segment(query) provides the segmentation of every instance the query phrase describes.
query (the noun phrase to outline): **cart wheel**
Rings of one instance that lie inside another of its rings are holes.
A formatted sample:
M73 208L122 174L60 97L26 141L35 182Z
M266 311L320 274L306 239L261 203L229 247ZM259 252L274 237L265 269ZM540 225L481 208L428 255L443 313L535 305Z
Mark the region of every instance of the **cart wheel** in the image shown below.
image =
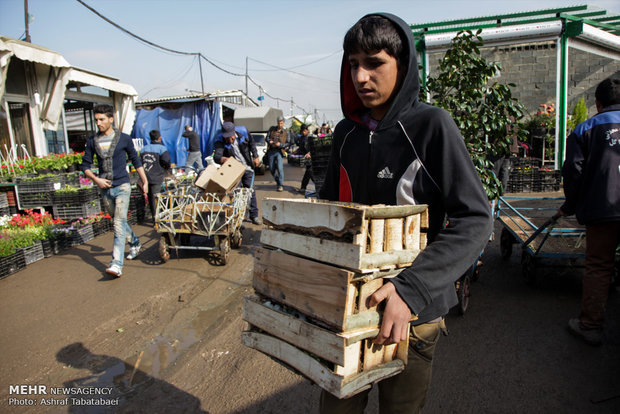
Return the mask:
M536 264L535 257L524 250L522 253L521 263L522 265L522 275L526 281L528 285L536 285Z
M513 235L505 228L503 228L501 233L500 240L500 250L502 259L507 260L509 259L512 253L512 244L516 241Z
M226 265L228 262L230 251L230 242L228 238L229 237L221 237L220 240L219 244L220 252L220 260L222 264L222 265Z
M231 238L231 246L232 248L237 249L241 246L242 240L242 234L240 230L235 230Z
M456 282L456 291L459 302L458 306L459 314L464 315L468 307L470 294L470 276L467 274L462 277Z
M160 238L159 243L159 252L161 260L165 263L169 260L170 256L169 246L166 237L166 235L162 235Z

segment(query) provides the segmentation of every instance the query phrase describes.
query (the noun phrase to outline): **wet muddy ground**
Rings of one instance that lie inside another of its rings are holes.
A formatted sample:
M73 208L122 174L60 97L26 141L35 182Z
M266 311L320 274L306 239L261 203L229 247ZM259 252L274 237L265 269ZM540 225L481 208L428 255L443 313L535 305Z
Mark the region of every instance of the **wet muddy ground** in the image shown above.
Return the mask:
M202 252L182 252L162 265L157 250L158 235L148 226L135 226L145 249L135 261L126 262L122 279L109 279L103 272L111 256L112 234L108 233L86 244L30 265L25 269L0 281L0 411L22 413L102 413L106 412L147 413L316 413L320 389L275 361L240 344L242 297L251 293L252 252L259 242L260 227L246 223L241 249L232 251L230 263L219 267L213 257ZM527 286L521 275L520 253L517 247L508 261L500 259L499 237L485 249L480 279L472 285L470 307L463 317L454 312L446 318L451 335L441 338L437 349L432 386L425 412L430 413L549 413L614 413L620 411L620 295L615 289L610 296L604 346L596 348L587 346L568 334L564 325L579 312L581 269L568 266L540 268L537 286ZM265 196L296 197L303 169L286 166L286 191L278 194L269 174L256 179L259 200ZM107 394L77 395L62 405L45 405L40 401L59 404L69 395L62 391L50 396L52 387L86 387ZM48 395L15 395L15 385L45 385ZM9 405L9 399L35 401L34 406ZM376 394L372 392L367 413L377 412ZM108 407L102 399L119 403Z

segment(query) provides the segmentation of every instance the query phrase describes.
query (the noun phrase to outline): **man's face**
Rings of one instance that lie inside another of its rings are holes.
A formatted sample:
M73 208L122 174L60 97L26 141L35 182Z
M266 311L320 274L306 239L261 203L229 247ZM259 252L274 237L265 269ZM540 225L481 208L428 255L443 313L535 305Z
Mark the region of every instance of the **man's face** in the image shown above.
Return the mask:
M231 144L233 143L235 139L235 135L232 135L234 136L226 137L224 139L227 144Z
M400 82L397 62L396 58L391 56L383 50L379 52L369 53L362 51L355 53L349 55L349 59L351 76L357 94L365 107L371 109L371 115L374 119L381 120L389 108L393 94Z
M309 132L309 130L307 129L303 129L301 132L301 133L303 136L307 136Z
M109 117L105 114L101 113L95 113L94 116L96 123L97 126L100 132L101 133L106 134L109 132L113 125L113 117Z
M284 127L284 123L286 123L282 120L278 121L278 129L283 129Z

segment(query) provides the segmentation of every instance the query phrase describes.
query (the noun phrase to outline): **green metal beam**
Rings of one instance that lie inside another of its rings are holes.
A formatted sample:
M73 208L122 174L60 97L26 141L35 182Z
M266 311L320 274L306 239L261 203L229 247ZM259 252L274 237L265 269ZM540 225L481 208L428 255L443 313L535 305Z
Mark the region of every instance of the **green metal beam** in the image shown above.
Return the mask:
M472 18L451 20L439 22L410 25L410 29L425 29L431 27L447 26L454 25L490 21L494 20L495 21L509 19L514 19L524 17L540 16L552 14L557 15L560 13L565 13L575 11L587 10L587 5L580 5L578 6L574 6L561 8L538 10L539 11L524 12L508 14L488 16Z
M414 36L419 36L431 34L446 33L453 32L457 32L463 30L471 30L473 31L479 29L494 28L499 26L496 24L488 24L484 25L480 25L464 26L452 27L441 29L437 29L425 31L413 31ZM539 23L551 21L556 21L559 19L556 17L548 17L550 18L539 19L535 19L510 22L503 22L501 27L505 27L525 24L534 23Z
M601 23L597 21L586 19L581 19L581 18L566 14L560 14L560 17L567 20L574 21L578 21L597 27L604 29L611 30L616 30L620 29L617 25L613 25L602 23Z

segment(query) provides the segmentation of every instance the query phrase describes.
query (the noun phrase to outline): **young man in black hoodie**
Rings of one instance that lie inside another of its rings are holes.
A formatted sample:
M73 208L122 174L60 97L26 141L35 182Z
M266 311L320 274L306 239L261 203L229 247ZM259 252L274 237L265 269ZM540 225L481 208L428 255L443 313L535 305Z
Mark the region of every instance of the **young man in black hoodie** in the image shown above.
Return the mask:
M413 37L409 26L396 16L381 13L365 16L348 31L344 40L344 53L341 71L341 104L345 118L334 129L332 153L324 184L319 194L321 199L356 202L366 204L428 204L429 210L428 247L421 252L412 265L387 282L370 297L369 306L385 303L380 333L373 341L378 344L393 344L410 337L408 364L402 373L379 382L379 400L381 413L419 412L423 407L430 382L432 360L436 343L444 325L443 318L457 301L454 283L475 261L486 244L492 228L492 219L488 201L458 128L448 113L441 109L419 102L419 77ZM368 398L368 391L340 401L324 390L321 397L321 413L362 413Z

